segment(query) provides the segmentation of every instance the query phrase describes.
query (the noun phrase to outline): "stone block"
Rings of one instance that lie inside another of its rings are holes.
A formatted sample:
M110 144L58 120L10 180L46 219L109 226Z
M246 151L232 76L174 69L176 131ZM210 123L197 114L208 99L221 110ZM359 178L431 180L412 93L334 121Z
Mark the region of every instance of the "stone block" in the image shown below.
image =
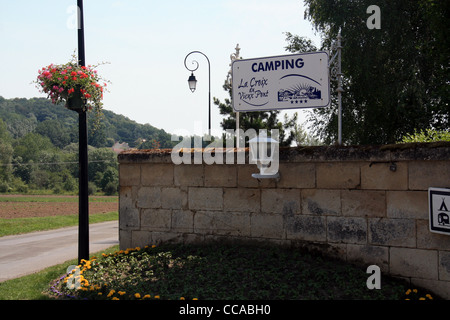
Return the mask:
M208 165L204 167L204 182L206 187L237 187L237 167L234 165Z
M204 169L203 165L194 165L196 164L186 165L183 164L174 166L174 186L204 186Z
M251 214L251 236L257 238L265 238L284 239L285 237L283 226L283 217L278 214L274 215L266 214Z
M427 219L429 214L428 210L428 195L426 191L387 191L386 196L387 216L391 218L402 218L423 219Z
M237 165L237 186L247 188L276 188L276 179L256 179L252 177L252 173L259 173L259 170L256 165L244 164L240 164L242 165Z
M137 164L119 164L119 178L120 186L136 186L140 185L141 166Z
M386 217L386 208L385 191L352 190L342 190L342 216L348 216L373 217Z
M375 265L379 266L382 272L389 273L389 248L387 247L366 245L348 244L347 247L347 260L360 264L369 266L370 265Z
M325 215L341 215L341 205L340 190L318 189L301 189L301 194L302 214Z
M286 235L287 239L293 240L316 241L322 242L326 241L327 236L326 227L326 218L321 216L305 215L293 215L285 218L285 223Z
M131 232L131 246L127 248L143 247L154 244L152 238L152 232L146 230L142 231L140 230L136 230Z
M138 189L137 207L140 208L160 208L161 206L161 188L159 187L142 187Z
M422 190L426 191L429 187L433 187L450 188L450 161L414 161L409 164L409 190Z
M174 181L174 164L156 164L150 163L148 164L143 164L141 167L141 185L146 186L172 186Z
M161 202L162 208L169 209L186 209L188 204L187 191L185 187L161 187Z
M327 238L329 242L347 243L360 244L365 244L367 241L367 223L365 218L355 217L341 217L327 216Z
M399 275L405 277L411 277L438 280L438 258L437 251L431 250L426 250L411 248L406 248L390 247L390 272L394 275Z
M415 220L411 219L405 219L369 218L369 243L377 245L409 247L416 247L416 233Z
M193 232L194 214L192 211L188 210L173 210L172 213L171 230L175 232L186 232L191 233Z
M369 164L363 165L361 168L361 189L388 190L408 190L408 165L404 162L400 162L396 163L396 171L390 171L391 163L378 163L374 162Z
M261 212L274 214L275 213L296 214L300 214L300 191L297 189L262 189L261 194Z
M119 229L119 248L120 250L124 250L132 247L132 231L130 230L125 230Z
M360 164L357 162L349 162L345 163L319 163L316 165L317 185L317 189L352 189L356 188L360 186Z
M446 250L450 251L450 237L447 235L435 233L430 232L429 225L429 220L416 220L417 236L417 247L425 249L435 249Z
M119 213L120 211L119 220L119 225L120 229L139 228L140 222L139 210L136 206L136 203L133 196L135 192L135 187L121 187L119 195Z
M171 226L171 210L165 209L142 209L141 214L141 229L144 229L154 231L169 231Z
M450 281L450 251L439 251L439 280L441 280Z
M260 212L260 200L261 198L259 189L241 188L224 188L224 210L234 212Z
M280 179L277 183L277 188L313 188L316 186L315 181L315 165L311 163L280 163L278 172L280 173Z
M228 212L206 211L197 211L194 216L194 233L206 235L219 235L242 236L250 236L250 217L248 213L238 212Z
M190 187L188 193L188 203L189 209L194 210L223 210L223 188L202 188Z

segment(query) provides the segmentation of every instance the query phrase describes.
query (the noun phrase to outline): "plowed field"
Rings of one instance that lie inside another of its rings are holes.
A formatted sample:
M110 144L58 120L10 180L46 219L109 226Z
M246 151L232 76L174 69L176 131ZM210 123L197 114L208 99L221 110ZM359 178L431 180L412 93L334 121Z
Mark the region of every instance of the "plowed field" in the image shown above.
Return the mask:
M4 218L8 219L13 218L36 217L63 215L69 215L78 214L78 196L46 196L10 195L0 195L0 218ZM118 197L100 197L90 197L89 204L89 214L104 213L118 211Z

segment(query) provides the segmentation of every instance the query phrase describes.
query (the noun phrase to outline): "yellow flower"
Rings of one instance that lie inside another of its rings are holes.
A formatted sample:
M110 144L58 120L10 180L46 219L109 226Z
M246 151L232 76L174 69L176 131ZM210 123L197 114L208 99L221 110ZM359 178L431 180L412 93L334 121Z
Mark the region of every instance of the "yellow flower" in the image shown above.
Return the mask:
M139 251L141 248L140 247L136 247L135 250Z
M136 297L137 299L141 298L140 294L139 293L135 293L134 297L135 295L135 299Z
M180 297L180 300L185 300L185 298L184 297Z
M156 299L160 299L160 296L159 295L155 295L154 298Z
M409 289L406 291L406 295L409 295L411 293L411 289Z
M421 297L420 296L419 300L427 300L425 298Z
M113 290L110 290L109 295L108 293L107 297L111 297L115 292L115 290L111 289Z
M152 297L148 294L146 295L144 295L143 299L149 299Z
M433 299L431 295L430 294L426 294L426 297L431 300Z
M120 295L123 295L127 292L123 291L118 291L119 296Z
M152 245L152 248L155 248L156 246L157 245Z
M113 297L112 300L119 300L119 298L115 297Z
M191 300L198 300L198 298L194 298Z
M416 293L419 291L417 289L413 289L413 292Z
M102 294L102 292L98 292L98 295L101 296Z

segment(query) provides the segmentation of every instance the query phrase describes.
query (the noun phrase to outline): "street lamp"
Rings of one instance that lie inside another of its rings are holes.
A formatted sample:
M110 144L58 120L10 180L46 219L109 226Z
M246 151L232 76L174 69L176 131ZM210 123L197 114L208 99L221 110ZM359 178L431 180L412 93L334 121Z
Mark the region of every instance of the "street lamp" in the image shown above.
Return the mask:
M263 179L267 178L280 179L280 174L278 173L279 163L279 142L271 137L268 137L266 132L262 130L259 135L249 140L249 151L250 163L256 163L260 173L256 173L252 174L252 177L258 179Z
M192 92L194 92L196 89L196 85L197 81L193 73L191 73L191 75L188 80L189 87Z
M184 64L187 70L191 71L191 75L188 80L189 88L193 93L196 89L196 85L197 81L193 73L193 72L197 70L199 66L199 63L195 60L192 61L192 64L196 64L195 68L191 69L187 66L186 62L188 57L192 54L196 54L197 53L202 55L206 58L208 63L209 85L208 106L209 110L208 119L208 131L209 137L211 134L211 79L210 66L210 62L207 56L203 53L199 51L192 51L185 57Z

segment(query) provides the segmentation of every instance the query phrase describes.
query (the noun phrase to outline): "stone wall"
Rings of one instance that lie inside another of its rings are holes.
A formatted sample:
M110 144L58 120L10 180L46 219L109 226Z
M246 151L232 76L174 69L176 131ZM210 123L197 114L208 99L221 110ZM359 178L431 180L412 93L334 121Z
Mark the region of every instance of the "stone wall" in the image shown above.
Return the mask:
M170 151L130 151L119 154L120 176L120 247L124 248L164 242L193 243L208 241L268 241L279 244L311 248L342 259L366 265L377 264L384 273L411 279L414 285L428 288L450 300L450 236L429 232L428 202L427 191L429 187L450 188L450 143L360 147L311 147L280 149L279 171L281 178L258 180L250 176L258 171L255 165L247 164L184 164L176 165L172 163ZM235 158L239 151L233 150Z

